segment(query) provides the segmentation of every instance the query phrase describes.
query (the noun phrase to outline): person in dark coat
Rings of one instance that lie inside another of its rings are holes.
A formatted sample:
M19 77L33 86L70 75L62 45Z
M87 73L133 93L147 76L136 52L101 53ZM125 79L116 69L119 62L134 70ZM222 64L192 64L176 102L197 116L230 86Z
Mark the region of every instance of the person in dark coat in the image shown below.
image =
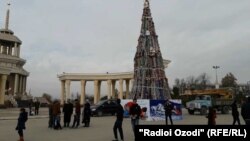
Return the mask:
M29 105L29 115L32 116L33 115L32 111L33 101L31 98L29 101L28 107Z
M91 112L89 100L87 98L85 105L84 103L83 115L83 119L82 123L84 123L84 127L89 127L90 123Z
M64 117L64 127L69 127L70 121L71 121L71 117L73 113L73 105L70 101L70 98L69 100L68 98L67 103L65 103L63 107Z
M28 114L23 107L22 109L21 107L20 112L18 119L18 122L16 128L16 129L18 132L20 138L19 141L24 141L23 135L24 137L23 132L23 130L26 129L25 123L28 119Z
M38 115L39 113L40 103L38 99L37 99L34 104L35 110L35 115Z
M208 125L216 125L216 120L215 120L217 116L216 115L216 111L213 107L209 107L209 112L207 116L208 120Z
M112 141L118 141L117 130L118 129L120 136L121 140L124 140L123 133L122 125L123 119L124 110L121 104L120 105L121 101L120 99L117 99L117 103L116 116L116 120L114 124L113 129L115 139Z
M172 113L173 107L172 103L167 99L164 105L165 115L165 121L167 126L168 124L168 117L171 123L172 126L173 124L172 117Z
M247 99L247 101L242 105L241 110L241 114L246 124L246 125L250 125L250 95Z
M53 128L53 124L54 126L53 121L53 112L52 114L53 110L53 103L50 103L48 106L49 115L48 128Z
M238 111L237 102L235 99L234 101L231 105L232 111L233 120L233 124L234 126L237 120L238 124L239 125L240 125L239 112Z

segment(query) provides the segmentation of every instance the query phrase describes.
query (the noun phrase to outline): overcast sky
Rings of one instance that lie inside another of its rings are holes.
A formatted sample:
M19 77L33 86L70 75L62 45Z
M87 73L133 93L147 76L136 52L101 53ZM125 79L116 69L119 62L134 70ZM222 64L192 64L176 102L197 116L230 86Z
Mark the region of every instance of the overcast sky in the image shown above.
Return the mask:
M30 74L27 83L27 91L31 91L32 95L38 96L45 92L50 94L54 97L59 97L60 93L60 82L56 75L63 72L74 73L91 73L122 72L133 71L133 59L136 51L137 41L140 32L142 11L143 7L143 0L11 0L10 23L10 29L22 40L21 53L21 57L27 61L24 67ZM176 78L186 78L189 76L197 76L203 73L207 73L210 77L211 82L215 82L215 70L211 67L215 65L219 65L218 74L219 80L231 71L238 80L237 83L245 83L250 80L250 0L245 0L150 0L151 10L156 29L163 58L171 61L166 72L171 87ZM3 28L7 8L6 4L9 0L0 0L0 22L1 28ZM72 82L71 92L80 92L80 82ZM93 82L87 82L87 93L93 94ZM103 93L106 93L106 81L102 86Z

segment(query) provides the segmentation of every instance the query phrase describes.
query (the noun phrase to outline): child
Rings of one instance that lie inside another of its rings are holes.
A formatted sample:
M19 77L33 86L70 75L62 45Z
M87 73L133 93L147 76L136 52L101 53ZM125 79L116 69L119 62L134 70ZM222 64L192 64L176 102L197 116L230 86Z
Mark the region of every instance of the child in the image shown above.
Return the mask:
M25 123L28 119L28 114L23 107L22 109L21 107L20 112L18 119L18 122L16 128L16 129L18 132L20 139L17 141L24 141L23 136L23 130L26 129L25 124Z

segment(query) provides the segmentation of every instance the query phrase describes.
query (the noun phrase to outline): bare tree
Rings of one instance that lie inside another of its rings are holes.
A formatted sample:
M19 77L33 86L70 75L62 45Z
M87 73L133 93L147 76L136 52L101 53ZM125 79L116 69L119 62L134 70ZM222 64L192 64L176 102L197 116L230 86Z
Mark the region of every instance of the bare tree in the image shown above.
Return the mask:
M210 83L210 77L205 73L200 74L198 77L192 76L190 76L185 79L181 79L177 78L175 79L175 83L173 87L176 87L180 90L178 90L180 94L185 93L183 92L187 89L195 90L196 89L205 89L211 85L209 85ZM175 88L175 92L177 92L177 89Z
M186 89L187 84L186 83L184 79L181 79L177 78L176 77L175 82L173 89L174 94L176 94L177 90L178 87L178 92L179 94L183 94L185 89Z
M200 89L206 89L208 84L210 83L210 79L209 81L210 77L205 73L202 73L202 74L198 76L197 81L198 79Z
M175 81L175 85L174 86L179 88L180 86L181 80L178 78L176 78Z
M232 73L228 73L227 75L226 73L226 76L222 78L222 82L221 80L222 84L222 87L236 87L237 85L237 81L236 83L237 80L233 74Z
M52 96L50 94L44 93L43 93L42 97L44 98L51 103L52 103Z
M192 90L192 89L196 89L198 84L198 79L193 76L190 76L186 78L186 83L188 87L188 88Z

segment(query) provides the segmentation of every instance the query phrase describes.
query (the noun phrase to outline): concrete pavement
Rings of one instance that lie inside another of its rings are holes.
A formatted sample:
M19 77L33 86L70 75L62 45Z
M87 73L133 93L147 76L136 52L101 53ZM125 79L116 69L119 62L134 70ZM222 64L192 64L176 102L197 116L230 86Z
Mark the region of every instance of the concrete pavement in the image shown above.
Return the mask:
M47 109L41 109L41 115L37 116L30 116L26 124L27 129L24 131L24 135L25 141L84 141L82 140L91 141L110 141L114 138L113 135L113 125L115 120L115 116L96 117L92 117L90 127L88 128L80 126L79 128L75 129L68 128L64 128L61 130L48 129L48 120ZM3 120L0 120L0 141L15 141L19 138L17 132L15 129L17 123L17 119L19 111L19 109L0 109L0 118ZM183 109L183 120L178 121L174 121L174 124L179 125L207 125L207 119L205 116L197 115L189 115L185 109ZM125 118L123 124L124 140L129 141L133 141L134 138L129 118ZM232 125L232 115L230 114L225 115L217 114L216 120L217 124L226 125ZM142 121L141 119L140 124L159 125L164 125L166 121ZM243 121L241 117L241 124Z

